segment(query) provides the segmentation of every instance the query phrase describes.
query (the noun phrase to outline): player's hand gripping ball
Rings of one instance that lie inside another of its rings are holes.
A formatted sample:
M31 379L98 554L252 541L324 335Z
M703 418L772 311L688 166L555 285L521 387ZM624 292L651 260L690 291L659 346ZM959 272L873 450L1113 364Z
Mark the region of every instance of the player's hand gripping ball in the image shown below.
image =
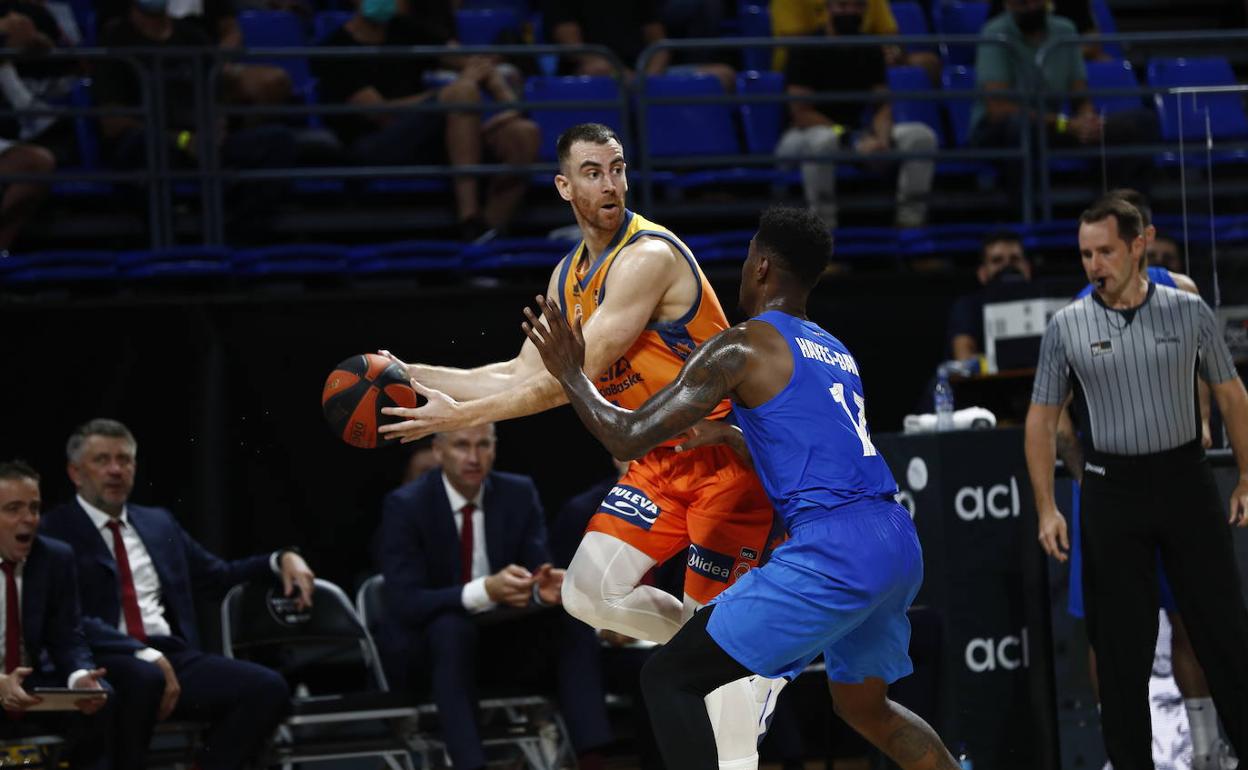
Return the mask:
M326 380L322 396L323 411L331 431L348 444L361 448L371 448L396 442L379 435L377 429L384 417L381 413L382 408L396 406L413 408L417 406L417 395L410 385L404 368L381 355L371 353L352 356L337 365Z

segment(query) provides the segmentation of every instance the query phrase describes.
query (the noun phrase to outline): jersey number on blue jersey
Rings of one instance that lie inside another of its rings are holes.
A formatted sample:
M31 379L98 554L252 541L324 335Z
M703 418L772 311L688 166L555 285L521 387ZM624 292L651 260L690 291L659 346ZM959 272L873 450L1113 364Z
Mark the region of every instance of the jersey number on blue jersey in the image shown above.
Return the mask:
M878 453L872 442L868 431L865 413L865 400L862 395L851 391L855 405L858 411L858 416L855 420L845 394L845 389L843 383L837 383L829 389L833 397L841 406L845 412L850 422L854 427L863 446L863 457L876 456Z

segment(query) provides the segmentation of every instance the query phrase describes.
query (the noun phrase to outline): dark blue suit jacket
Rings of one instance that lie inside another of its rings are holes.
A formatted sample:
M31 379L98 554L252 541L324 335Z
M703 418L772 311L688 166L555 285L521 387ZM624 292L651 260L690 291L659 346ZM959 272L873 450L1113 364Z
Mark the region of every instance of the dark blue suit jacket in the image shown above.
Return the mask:
M385 580L385 599L389 620L404 629L419 628L438 612L463 612L459 539L440 469L435 469L389 494L384 501L380 537L380 561ZM550 560L543 513L533 481L529 477L493 471L486 477L482 502L485 522L485 540L491 573L515 562L531 570Z
M223 591L240 582L271 575L268 554L231 561L221 560L191 538L167 510L127 504L127 517L147 549L159 578L166 619L174 634L197 650L200 646L193 595L200 591ZM88 515L75 499L44 514L41 526L43 531L70 544L76 557L84 629L92 649L99 652L124 653L136 651L145 645L118 630L117 624L121 614L120 590L113 553Z
M96 668L80 620L78 590L73 550L67 544L39 535L33 543L31 552L22 570L21 602L23 639L26 653L43 680L49 680L52 686L65 687L69 674L79 669L90 670Z

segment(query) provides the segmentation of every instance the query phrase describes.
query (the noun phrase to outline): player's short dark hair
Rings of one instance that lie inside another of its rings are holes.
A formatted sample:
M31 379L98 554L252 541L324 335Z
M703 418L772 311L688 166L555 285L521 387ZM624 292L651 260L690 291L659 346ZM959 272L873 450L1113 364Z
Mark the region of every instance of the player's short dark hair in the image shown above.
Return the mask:
M1008 243L1017 243L1021 246L1023 242L1021 237L1016 231L1005 228L991 229L983 235L981 239L981 244L980 257L981 263L986 257L988 248L994 244L1003 242Z
M0 461L0 480L16 480L29 479L38 483L41 478L39 474L32 466L20 459L14 459L6 461Z
M614 130L608 126L598 123L582 123L573 126L564 131L559 137L556 144L557 158L561 166L568 161L572 147L578 142L587 142L599 145L605 145L614 140L623 147L622 142Z
M1107 194L1099 199L1081 214L1080 219L1081 224L1091 224L1100 222L1112 217L1116 220L1119 236L1125 243L1130 244L1143 233L1143 219L1138 209L1124 199L1111 194Z
M1133 188L1116 188L1107 193L1107 197L1115 197L1125 201L1135 207L1140 214L1142 225L1142 230L1147 228L1152 224L1153 214L1149 200L1144 194Z
M137 453L137 442L128 428L121 422L107 418L95 418L81 425L72 433L67 442L66 449L67 459L74 464L80 460L82 449L88 439L92 436L99 436L125 439Z
M760 217L759 225L755 240L756 248L760 247L777 260L783 268L803 282L812 286L816 283L826 267L831 254L832 240L826 226L820 218L807 209L781 206L773 206L765 210Z

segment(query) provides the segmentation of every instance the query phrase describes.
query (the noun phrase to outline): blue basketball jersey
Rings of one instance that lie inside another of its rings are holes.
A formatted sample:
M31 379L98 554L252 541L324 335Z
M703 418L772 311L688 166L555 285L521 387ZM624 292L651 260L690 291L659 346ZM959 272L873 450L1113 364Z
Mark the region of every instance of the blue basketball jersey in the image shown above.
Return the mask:
M796 523L820 517L829 511L852 503L894 497L898 488L889 468L872 443L867 427L863 389L855 360L841 342L814 323L777 311L770 311L753 318L773 326L787 340L793 359L793 375L784 389L769 401L752 409L733 404L734 413L748 445L763 484L776 509L790 528Z
M1159 266L1149 266L1147 269L1147 274L1150 281L1158 285L1177 288L1176 284L1171 274L1166 268ZM1076 295L1075 299L1080 299L1089 295L1094 289L1093 284L1088 284Z

